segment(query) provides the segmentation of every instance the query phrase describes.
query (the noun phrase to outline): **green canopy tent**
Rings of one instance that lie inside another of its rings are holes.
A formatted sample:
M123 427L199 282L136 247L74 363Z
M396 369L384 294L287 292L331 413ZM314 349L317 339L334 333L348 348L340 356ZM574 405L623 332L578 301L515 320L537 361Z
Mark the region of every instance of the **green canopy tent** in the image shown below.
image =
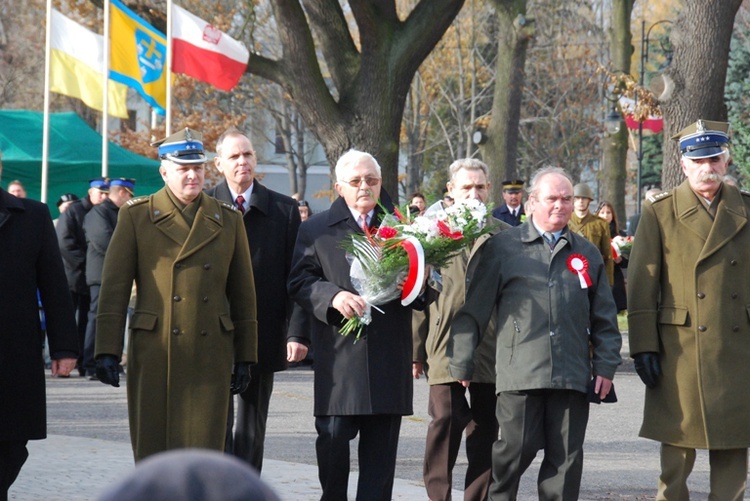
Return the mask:
M89 179L100 176L102 171L102 137L73 112L50 113L48 174L48 204L53 217L58 215L55 203L62 194L71 192L83 198L87 193ZM8 183L18 178L25 186L29 198L39 200L41 191L42 144L43 132L43 113L21 110L0 110L0 149L2 165L2 185L5 189ZM135 154L110 141L108 148L108 177L136 178L135 195L143 195L153 193L165 185L158 171L159 161Z

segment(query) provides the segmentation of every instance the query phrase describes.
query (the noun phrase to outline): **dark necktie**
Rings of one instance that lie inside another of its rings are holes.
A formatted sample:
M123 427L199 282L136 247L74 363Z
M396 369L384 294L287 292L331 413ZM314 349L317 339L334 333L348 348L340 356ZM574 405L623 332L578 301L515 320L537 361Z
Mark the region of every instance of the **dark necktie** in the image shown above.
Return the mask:
M243 196L242 195L238 195L235 202L239 211L244 215L245 211L244 204L245 200Z
M553 251L555 247L556 240L554 235L552 233L548 232L544 232L543 236L545 240L548 244L551 251Z

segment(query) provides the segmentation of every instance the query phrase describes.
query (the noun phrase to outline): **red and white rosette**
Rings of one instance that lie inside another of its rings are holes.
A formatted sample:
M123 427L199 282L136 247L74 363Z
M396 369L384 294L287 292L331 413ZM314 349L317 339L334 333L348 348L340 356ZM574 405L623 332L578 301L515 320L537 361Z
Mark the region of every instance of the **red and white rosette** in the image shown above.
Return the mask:
M411 304L419 295L425 274L425 266L424 251L422 246L418 239L410 236L403 240L401 244L407 253L409 264L408 274L403 287L401 304L404 306Z
M591 286L592 282L588 272L589 262L582 254L573 254L568 258L567 263L568 269L572 272L577 274L580 282L581 288L585 289Z

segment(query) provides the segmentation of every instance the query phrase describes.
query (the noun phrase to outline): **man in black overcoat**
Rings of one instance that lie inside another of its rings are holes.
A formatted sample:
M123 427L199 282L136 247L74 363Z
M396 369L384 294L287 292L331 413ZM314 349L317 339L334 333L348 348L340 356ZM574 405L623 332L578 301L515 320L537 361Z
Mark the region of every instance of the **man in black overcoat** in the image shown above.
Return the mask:
M108 197L109 187L107 179L100 177L89 180L88 196L72 203L65 212L61 213L55 228L69 288L75 311L79 343L78 354L79 352L78 369L81 376L93 376L95 371L91 367L87 375L83 363L83 359L88 313L90 309L90 297L89 288L86 282L86 261L87 245L83 225L86 214L96 205L100 204Z
M78 347L74 312L52 221L47 206L33 200L16 198L0 188L0 274L2 281L0 293L0 500L7 499L9 487L15 480L28 455L26 441L46 438L45 371L43 357L44 332L41 325L37 290L44 309L50 354L52 359L51 372L53 376L67 376L75 366Z
M313 344L315 350L314 411L317 434L316 448L320 480L323 491L322 500L346 500L350 461L350 441L359 435L359 477L357 500L391 500L399 432L402 416L412 414L413 390L411 372L412 359L411 308L402 306L398 299L379 306L384 313L372 309L372 322L364 328L361 338L355 344L355 335L343 336L338 331L346 319L362 315L366 306L365 300L355 291L349 276L350 268L342 243L365 226L376 228L384 214L377 200L390 212L394 206L382 190L380 167L370 154L350 149L336 164L336 191L340 196L328 210L315 215L301 225L295 250L288 288L293 299L314 317ZM423 308L428 301L425 292L413 304L415 308Z
M246 461L260 472L262 467L266 425L275 372L287 369L287 350L304 350L300 357L305 357L307 347L303 344L291 341L287 349L287 329L292 305L286 290L286 282L290 272L292 256L300 222L298 201L267 188L255 179L256 156L250 139L238 129L229 129L217 139L217 155L214 160L216 167L226 178L207 193L218 199L234 205L242 212L251 255L256 294L258 322L258 363L251 367L251 383L237 399L237 424L232 436L233 412L229 412L227 427L227 451Z

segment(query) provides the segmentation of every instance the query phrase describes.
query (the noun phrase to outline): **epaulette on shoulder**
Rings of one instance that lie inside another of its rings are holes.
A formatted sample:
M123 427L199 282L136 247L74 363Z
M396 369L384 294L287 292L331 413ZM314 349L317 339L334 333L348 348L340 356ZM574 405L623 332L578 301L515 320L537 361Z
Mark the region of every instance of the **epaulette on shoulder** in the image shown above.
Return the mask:
M740 191L743 196L747 196L750 197L750 191L744 189L740 189Z
M239 209L234 205L224 201L220 200L218 200L219 204L225 209L230 210L235 212L239 212Z
M125 203L129 206L131 206L138 205L148 201L150 199L150 195L145 195L147 196L143 196L132 198Z
M654 203L665 199L671 197L672 193L671 191L665 191L654 195L652 195L648 197L649 202Z

